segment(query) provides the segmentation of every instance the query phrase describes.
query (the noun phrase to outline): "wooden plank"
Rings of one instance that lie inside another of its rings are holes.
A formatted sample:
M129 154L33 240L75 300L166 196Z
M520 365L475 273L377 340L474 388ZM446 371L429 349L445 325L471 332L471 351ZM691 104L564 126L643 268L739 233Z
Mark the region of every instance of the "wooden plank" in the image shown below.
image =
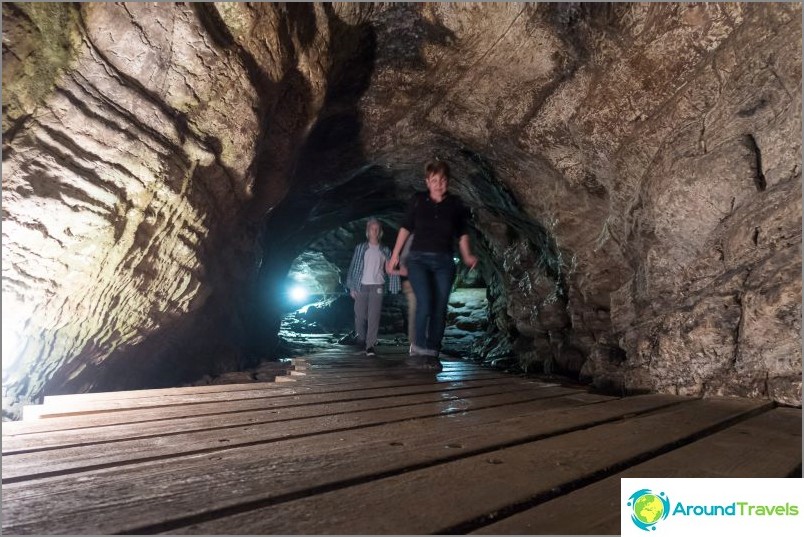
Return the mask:
M271 410L245 411L228 415L223 420L218 416L184 417L133 424L115 425L9 436L3 437L2 454L7 455L22 451L29 451L145 437L239 426L246 426L320 416L326 416L351 412L363 412L384 408L393 408L424 403L455 402L468 399L472 402L479 402L475 398L526 391L540 396L552 393L558 394L569 393L567 389L545 388L523 385L494 384L486 386L458 389L445 392L430 392L357 401L329 402ZM591 403L614 398L608 397L590 397L583 393L575 393L574 400Z
M508 374L480 371L475 372L453 371L444 371L439 373L420 371L412 371L398 375L377 374L360 378L354 378L347 375L338 375L334 374L320 375L314 374L305 379L305 385L332 384L349 383L362 386L374 382L407 381L435 381L439 382L469 378L479 379L484 378L496 378L519 379L524 378Z
M352 378L335 374L317 375L308 375L298 387L322 388L339 386L357 390L384 386L459 382L466 380L498 380L508 382L527 382L538 383L543 386L556 386L560 385L586 391L588 387L583 385L567 382L558 383L553 381L542 380L536 377L530 378L502 372L455 372L445 371L437 373L422 371L416 371L399 376L380 374L375 376L358 378Z
M357 380L372 378L396 378L400 377L428 375L435 376L435 373L430 373L408 368L385 370L381 369L349 371L351 370L331 371L322 371L310 370L306 371L308 377L329 379L336 378L345 378ZM500 372L477 369L445 369L439 374L448 375L501 376ZM516 377L509 374L509 377Z
M317 366L325 366L345 364L360 364L368 366L380 365L390 363L402 363L407 357L407 353L373 357L349 355L311 355L296 361L292 361L293 365L299 365L303 364ZM446 366L471 367L486 367L481 364L475 362L463 360L455 360L439 359Z
M307 376L304 380L309 383L317 383L324 382L331 383L334 381L347 381L355 383L361 383L366 381L370 381L388 379L397 379L395 380L429 377L434 378L437 376L441 377L458 378L470 376L474 378L498 378L503 374L494 372L482 371L444 371L438 374L420 371L410 370L403 370L392 372L388 372L380 370L375 371L355 374L347 372L336 373L328 372L323 373L309 372ZM276 377L275 381L292 380L292 376ZM505 375L511 378L519 378L512 375Z
M318 377L333 378L337 377L346 378L354 378L384 376L390 375L395 376L401 375L420 376L429 376L433 377L441 375L454 376L462 375L485 376L500 376L504 375L510 378L522 378L515 375L495 371L491 371L482 369L446 368L439 372L433 372L418 370L410 368L401 368L397 370L359 370L354 373L348 370L334 371L324 371L308 370L307 373L313 376Z
M44 397L43 405L58 404L64 402L114 400L172 395L185 395L263 389L278 386L274 381L259 381L261 382L181 387L120 391L54 395ZM290 376L302 376L309 375L309 370L297 371L292 364L283 364L275 369L278 374L286 373ZM472 364L456 367L450 364L445 366L446 372L471 371L494 372ZM344 371L344 365L333 364L329 366L315 366L314 372L321 371L320 367L325 367L324 371L337 373ZM378 367L363 367L358 371L378 373ZM257 371L262 371L264 367L260 367Z
M69 402L82 401L115 400L159 396L200 394L264 389L278 386L272 381L260 381L260 382L182 387L104 392L99 392L45 396L43 405L54 405L59 404L63 401Z
M207 403L219 401L239 401L294 394L291 388L278 388L273 386L262 390L243 390L220 393L187 394L90 401L61 401L57 404L30 406L26 407L28 413L24 415L24 421L29 419L61 417L76 414L86 414L134 409L154 408L175 405L187 405ZM316 383L314 378L304 384L311 387L331 385L334 379L328 378L321 382ZM412 376L398 379L404 381L430 381L431 377ZM473 375L469 378L501 378L492 376L477 376ZM380 375L375 378L380 379L389 377ZM446 375L445 380L454 378Z
M183 417L129 424L89 427L3 436L3 455L21 452L94 443L209 429L216 429L261 423L282 422L295 419L355 412L364 412L377 409L412 405L429 402L456 401L462 399L523 391L533 391L534 387L520 386L489 385L473 388L464 388L447 392L433 392L354 401L330 402L269 410L257 410L226 414L223 421L219 415L192 417ZM600 402L614 398L576 392L572 399L586 403Z
M620 533L620 479L632 477L668 477L711 478L726 477L749 478L787 477L802 462L801 449L801 409L777 408L675 450L632 467L624 471L481 528L472 533L501 535L538 533L555 534L616 534Z
M393 358L374 360L355 360L339 359L325 362L317 361L313 361L306 364L307 370L318 371L333 371L352 370L356 371L365 370L411 369L405 362L405 357L395 357ZM494 370L477 364L462 362L447 362L441 361L443 369L478 370L494 371Z
M348 377L352 378L367 377L381 375L409 375L422 374L422 372L408 367L400 367L395 369L365 368L351 368L323 369L313 368L302 371L309 376L324 377ZM491 374L500 375L501 372L478 368L443 368L442 373L459 374ZM508 374L508 376L515 377L515 375Z
M546 387L539 382L505 378L465 380L447 382L439 382L425 381L414 383L381 382L372 384L373 387L356 388L352 385L331 387L297 387L293 395L240 401L208 403L188 406L178 406L133 410L122 410L114 412L65 417L26 422L3 422L3 436L89 427L163 420L180 417L197 416L217 416L221 419L226 419L226 414L255 410L275 409L321 403L332 403L344 401L362 401L399 395L439 392L449 392L463 388L493 385L512 385L517 384Z
M466 372L443 372L436 375L429 373L413 373L403 378L390 378L384 375L380 375L375 378L364 378L359 380L329 376L324 377L314 376L306 378L301 386L307 387L348 386L352 389L360 389L399 385L426 384L436 382L446 382L475 379L487 379L526 380L519 377L503 373L490 374L485 372L480 373ZM532 378L531 382L540 382Z
M174 405L186 405L222 401L238 401L295 394L296 392L288 388L279 388L275 383L260 383L261 387L254 389L242 389L219 392L208 392L200 393L194 392L177 394L172 393L130 398L125 397L94 400L89 400L64 398L41 405L26 405L23 410L23 421L72 415L140 408L153 408Z
M50 406L89 401L116 400L162 396L191 395L210 393L265 389L279 386L274 381L185 387L90 393L46 396L43 405ZM353 378L375 376L385 379L389 378L383 370L375 368L360 370L361 374L355 375L348 374L341 371L327 371L325 375L315 375L307 371L301 371L289 370L289 377L306 377L310 379L328 379ZM475 368L466 368L454 369L446 368L444 374L453 374L459 371L470 373L479 373L501 377L501 373ZM412 377L420 374L408 368L400 368L399 372Z
M304 357L304 360L311 364L320 364L335 363L343 361L351 362L378 363L385 361L399 361L404 360L408 355L406 348L404 352L381 353L373 357L369 357L362 353L352 354L341 354L333 353L327 354L323 353L311 354ZM482 366L482 364L474 361L449 357L440 357L441 362L457 365L463 365Z
M379 370L397 370L412 369L405 363L404 359L396 358L369 363L345 361L337 361L330 363L311 363L307 365L309 371L325 371L329 372ZM474 364L447 362L442 362L442 368L452 370L475 370L494 371L491 369L482 367Z
M268 448L263 444L171 459L169 463L159 460L134 465L3 485L3 530L7 533L111 534L120 532L147 533L166 531L194 522L196 517L229 509L253 508L274 503L326 487L333 488L472 455L515 443L558 434L678 403L684 398L661 395L649 395L572 408L538 411L507 419L499 419L500 409L490 409L416 420L276 442ZM357 506L348 510L353 514L361 509Z
M757 409L759 405L746 400L691 401L678 408L496 451L293 501L282 503L280 510L271 506L184 527L172 529L172 533L219 534L232 527L245 534L386 534L461 534L461 525L566 485L682 441L705 430ZM359 505L359 516L353 515Z
M313 435L335 430L345 430L433 416L440 416L509 405L499 416L504 417L506 412L517 412L514 406L521 403L573 394L576 392L565 388L547 388L540 390L532 390L481 396L468 399L447 400L400 407L395 407L356 413L341 414L292 420L279 423L275 422L197 431L97 443L85 446L67 447L27 453L4 455L2 470L3 483L52 475L83 471L90 469L131 464L152 459L182 456L195 453L212 452L231 447L267 443L289 438ZM567 399L565 403L559 401L549 407L586 404L575 399Z
M434 382L467 379L481 379L506 378L515 379L519 377L482 372L478 373L466 372L445 372L437 374L423 372L412 372L401 374L378 374L361 377L353 377L346 375L311 375L303 379L292 377L277 377L277 382L294 382L303 380L305 386L348 384L356 386L362 386L374 382L392 381L401 382L427 381Z
M295 394L293 390L271 387L267 389L249 390L242 390L220 393L210 393L156 396L128 399L117 399L93 401L62 401L57 404L49 405L38 405L39 417L55 417L73 414L112 411L127 409L142 409L180 405L184 406L204 403L242 401L252 399L260 399Z
M276 377L273 382L281 383L296 382L297 380L296 378L284 376L279 376L281 377Z
M375 359L338 357L331 360L310 360L302 366L314 370L368 369L399 368L410 367L405 364L406 356L394 356L390 357ZM471 362L440 360L443 368L462 369L479 369L493 371L493 369ZM298 368L300 364L294 364Z

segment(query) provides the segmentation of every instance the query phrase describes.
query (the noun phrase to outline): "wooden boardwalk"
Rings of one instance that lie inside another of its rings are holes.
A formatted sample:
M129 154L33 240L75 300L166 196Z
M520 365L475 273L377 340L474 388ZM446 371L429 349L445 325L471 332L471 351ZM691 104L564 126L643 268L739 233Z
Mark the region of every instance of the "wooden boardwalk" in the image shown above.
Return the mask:
M52 397L28 412L24 421L3 424L2 527L4 534L102 534L125 533L263 534L418 534L443 533L540 534L616 534L620 533L620 477L784 477L801 472L801 409L778 408L766 401L735 399L696 399L656 394L621 398L589 394L584 388L524 379L458 361L446 362L441 374L416 372L403 365L403 349L380 348L382 355L371 359L338 347L298 360L294 374L273 382Z

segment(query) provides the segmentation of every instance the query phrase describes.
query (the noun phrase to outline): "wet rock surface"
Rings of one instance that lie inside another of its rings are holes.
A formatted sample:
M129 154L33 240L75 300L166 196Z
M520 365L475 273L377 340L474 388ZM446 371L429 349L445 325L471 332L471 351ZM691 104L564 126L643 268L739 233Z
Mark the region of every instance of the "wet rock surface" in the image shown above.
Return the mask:
M210 374L251 368L279 356L284 284L294 262L305 252L319 252L306 266L344 268L367 216L382 218L390 245L410 194L422 186L422 165L430 157L446 158L454 169L451 187L472 210L472 236L488 298L487 325L471 315L451 321L486 330L469 348L483 359L512 356L525 368L573 375L605 389L761 397L793 405L801 404L801 6L797 4L172 4L3 4L3 397L11 417L17 404L58 393L180 385Z

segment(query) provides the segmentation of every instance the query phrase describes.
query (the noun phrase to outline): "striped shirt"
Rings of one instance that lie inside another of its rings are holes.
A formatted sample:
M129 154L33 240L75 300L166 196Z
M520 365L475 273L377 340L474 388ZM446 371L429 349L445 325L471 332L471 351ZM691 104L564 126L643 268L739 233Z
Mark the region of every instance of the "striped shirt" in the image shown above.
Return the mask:
M365 254L370 243L364 242L356 246L350 265L347 276L346 287L350 290L359 291L363 274ZM400 276L392 275L385 280L386 291L393 294L399 293L401 289ZM381 245L380 250L384 258L383 263L383 273L384 271L384 262L390 259L391 253L389 248Z

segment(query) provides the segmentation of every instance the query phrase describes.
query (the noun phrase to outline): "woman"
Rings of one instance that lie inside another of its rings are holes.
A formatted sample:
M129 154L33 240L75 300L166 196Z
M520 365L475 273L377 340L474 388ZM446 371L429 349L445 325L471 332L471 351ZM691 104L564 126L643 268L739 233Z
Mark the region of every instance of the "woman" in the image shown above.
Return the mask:
M456 268L453 259L453 241L458 239L460 253L464 263L473 270L479 260L472 254L468 232L468 212L459 197L449 193L449 167L445 162L434 161L428 163L425 168L427 192L415 193L410 202L391 257L386 268L389 272L394 271L399 262L400 252L410 234L415 233L407 261L408 277L416 297L415 331L409 364L428 369L442 370L438 357L445 329L448 300L456 273Z
M407 320L408 338L411 351L414 343L416 298L408 278L407 263L407 259L414 236L412 233L406 241L400 255L399 270L389 269L390 265L386 268L388 274L399 275L401 282L401 287L406 299L407 311Z

